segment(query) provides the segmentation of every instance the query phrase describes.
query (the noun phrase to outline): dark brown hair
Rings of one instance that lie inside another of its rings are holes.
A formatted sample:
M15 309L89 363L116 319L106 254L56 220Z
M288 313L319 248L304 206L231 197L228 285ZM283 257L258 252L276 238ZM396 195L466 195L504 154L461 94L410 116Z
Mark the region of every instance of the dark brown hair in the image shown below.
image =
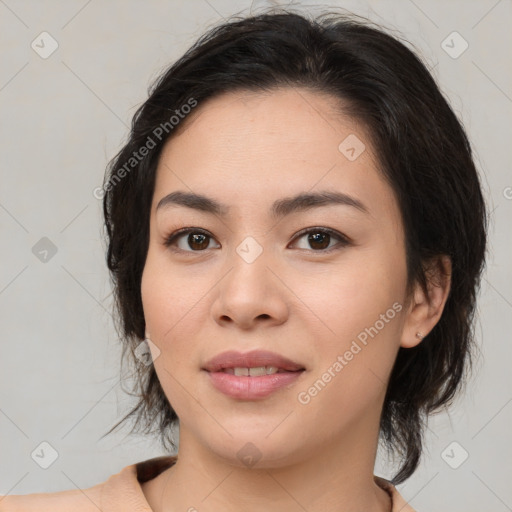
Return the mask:
M345 113L362 122L369 134L383 174L395 193L405 226L408 290L418 281L426 292L428 263L434 256L447 255L452 259L451 289L440 321L420 344L413 348L400 348L389 382L381 416L381 437L388 449L401 457L401 467L392 482L401 483L415 471L421 457L423 432L427 415L452 402L470 366L474 337L475 302L485 258L487 223L486 208L466 133L424 64L408 46L367 20L330 11L315 17L282 9L254 16L234 18L209 30L154 83L145 102L134 115L128 142L110 163L105 176L103 206L108 247L107 262L111 275L118 321L117 329L123 341L123 361L127 352L136 374L134 393L138 403L113 429L129 418L136 418L132 432L143 426L147 434L155 426L164 447L174 447L171 431L178 419L161 386L153 366L144 366L134 355L134 350L146 336L140 287L149 241L149 220L157 165L163 144L186 123L186 119L173 127L169 120L173 114L186 112L183 106L195 100L199 105L209 98L232 90L271 91L277 87L303 87L336 97L347 107ZM151 148L142 159L129 160L152 140Z

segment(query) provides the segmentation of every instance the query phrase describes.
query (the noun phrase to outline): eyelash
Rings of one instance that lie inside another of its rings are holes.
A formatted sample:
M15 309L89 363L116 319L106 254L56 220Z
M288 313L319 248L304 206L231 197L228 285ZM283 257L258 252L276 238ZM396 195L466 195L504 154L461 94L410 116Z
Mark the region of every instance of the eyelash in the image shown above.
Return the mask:
M294 241L301 238L305 235L313 233L316 234L321 233L326 234L339 240L339 243L328 249L312 250L314 249L301 249L312 253L329 254L343 247L351 245L351 239L332 229L323 227L314 227L312 228L307 228L296 234L293 240ZM191 233L204 235L209 238L214 238L210 233L203 229L190 227L180 229L172 233L165 238L163 245L177 252L188 253L198 253L205 252L207 249L196 251L198 250L184 250L172 247L174 244L180 237Z

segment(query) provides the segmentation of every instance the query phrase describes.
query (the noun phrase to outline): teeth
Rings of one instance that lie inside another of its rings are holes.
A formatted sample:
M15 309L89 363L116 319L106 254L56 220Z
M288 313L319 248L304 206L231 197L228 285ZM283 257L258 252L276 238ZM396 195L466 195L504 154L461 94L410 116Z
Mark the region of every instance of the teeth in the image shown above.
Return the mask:
M233 374L236 376L261 376L274 374L278 372L278 368L270 366L260 366L262 367L246 368L237 367L235 368L228 368L224 369L225 373Z

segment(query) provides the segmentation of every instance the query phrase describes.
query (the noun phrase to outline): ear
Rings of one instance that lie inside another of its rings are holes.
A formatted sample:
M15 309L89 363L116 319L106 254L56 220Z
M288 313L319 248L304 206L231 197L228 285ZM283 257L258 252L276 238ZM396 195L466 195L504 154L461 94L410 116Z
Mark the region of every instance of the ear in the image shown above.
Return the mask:
M418 345L431 331L440 319L451 288L451 280L452 266L450 257L446 255L439 255L429 260L426 270L427 288L428 293L426 294L419 283L415 284L414 289L403 328L400 346L406 348L411 348Z

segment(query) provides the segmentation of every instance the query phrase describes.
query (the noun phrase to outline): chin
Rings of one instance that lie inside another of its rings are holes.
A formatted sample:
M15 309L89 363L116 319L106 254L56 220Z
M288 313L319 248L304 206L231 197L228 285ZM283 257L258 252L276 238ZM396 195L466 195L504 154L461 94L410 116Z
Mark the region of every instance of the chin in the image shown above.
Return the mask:
M269 435L268 423L266 428L262 431L255 431L233 434L233 438L227 434L222 441L218 438L208 440L207 444L210 450L226 463L239 468L254 469L264 469L285 467L306 459L304 444L297 444L296 437L284 429L281 436L274 432Z

